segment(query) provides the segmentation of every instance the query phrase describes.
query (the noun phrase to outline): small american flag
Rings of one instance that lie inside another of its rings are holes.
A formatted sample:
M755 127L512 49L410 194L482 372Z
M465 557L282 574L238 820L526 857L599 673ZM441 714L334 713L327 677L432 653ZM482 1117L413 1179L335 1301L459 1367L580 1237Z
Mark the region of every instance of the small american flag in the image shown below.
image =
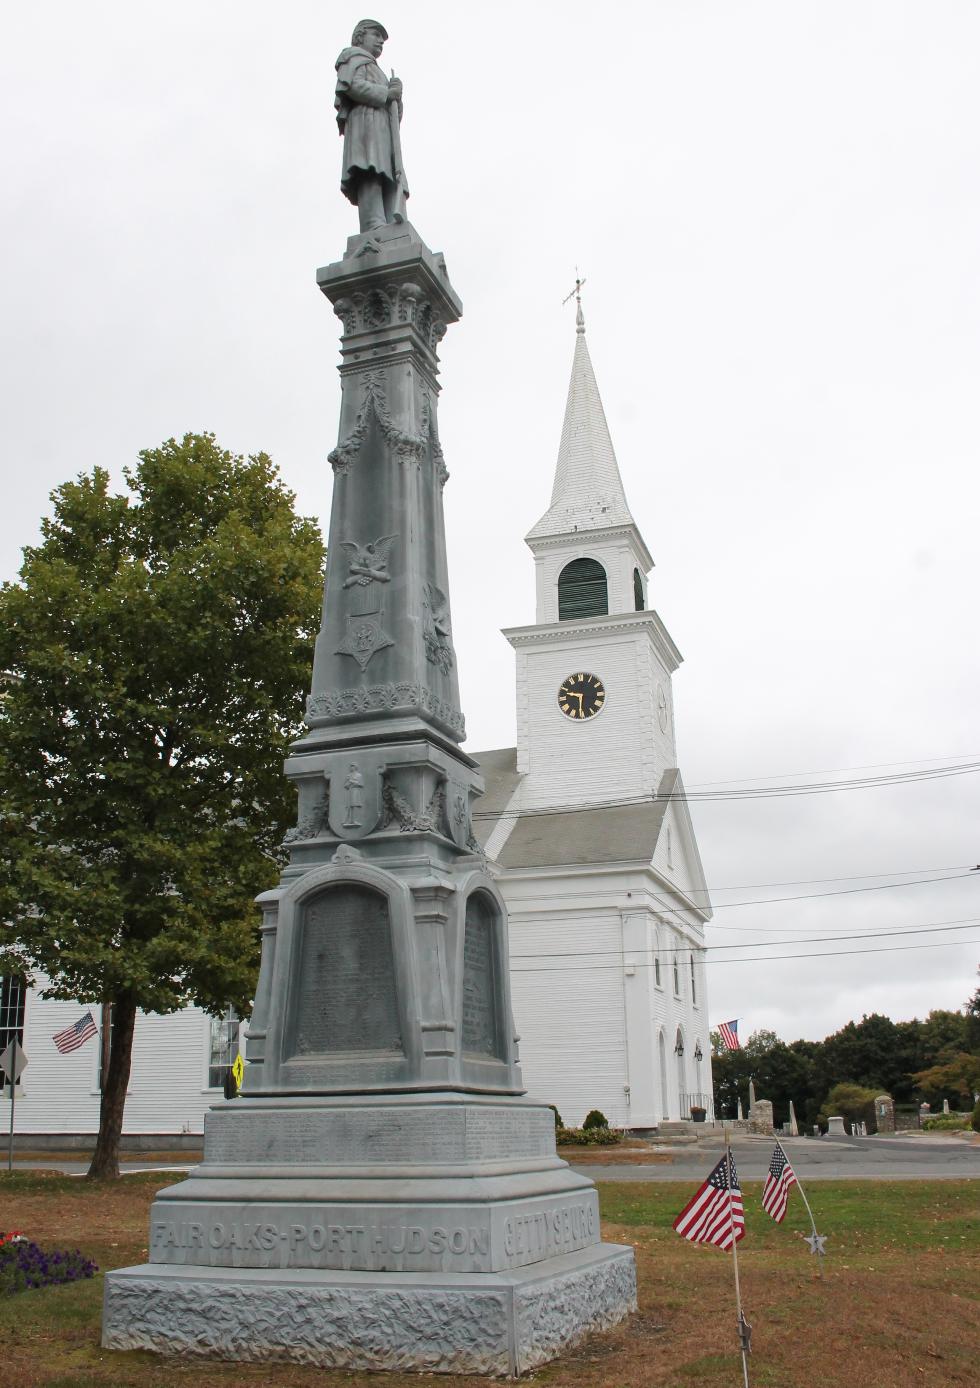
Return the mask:
M73 1024L64 1030L57 1033L52 1037L59 1053L67 1054L80 1046L93 1036L99 1033L90 1009Z
M730 1021L721 1023L718 1028L723 1044L727 1050L735 1050L740 1048L740 1045L737 1033L737 1018Z
M778 1142L773 1152L762 1195L763 1209L777 1222L781 1222L785 1216L789 1194L793 1185L797 1184L797 1179L788 1158Z
M733 1228L736 1241L745 1236L744 1208L733 1157L729 1150L713 1169L704 1183L672 1223L679 1234L694 1243L711 1244L721 1249L731 1249Z

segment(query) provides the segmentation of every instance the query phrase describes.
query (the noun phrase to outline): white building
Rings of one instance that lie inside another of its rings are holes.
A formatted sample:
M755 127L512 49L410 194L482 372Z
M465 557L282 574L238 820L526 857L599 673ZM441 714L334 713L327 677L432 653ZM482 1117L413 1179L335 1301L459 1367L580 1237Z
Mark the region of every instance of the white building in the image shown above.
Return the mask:
M505 631L517 658L517 748L475 754L488 782L476 833L497 866L510 916L512 991L525 1082L530 1092L556 1105L567 1124L579 1124L591 1108L599 1108L614 1126L646 1128L688 1116L693 1105L713 1111L704 954L704 926L711 909L676 758L672 677L682 658L658 614L647 606L647 576L654 564L628 506L592 367L579 304L575 353L550 508L525 537L536 562L537 623Z
M497 871L509 910L513 1001L525 1081L531 1093L557 1106L566 1124L577 1125L595 1107L615 1126L642 1129L687 1116L695 1104L713 1113L703 933L711 909L675 754L672 676L682 658L660 618L647 604L647 577L654 563L629 509L590 360L580 306L574 360L550 509L526 536L536 564L537 623L505 632L517 656L517 747L477 753L488 788L478 807L476 834ZM148 1137L201 1133L206 1108L221 1099L225 1070L239 1050L239 1026L190 1008L172 1016L138 1016L124 1133ZM0 998L0 1053L18 1026L29 1063L17 1095L16 1130L21 1135L93 1134L98 1128L102 1042L94 1040L63 1057L50 1039L86 1011L82 1004L45 1001L6 978ZM7 1130L9 1085L0 1091L0 1126Z

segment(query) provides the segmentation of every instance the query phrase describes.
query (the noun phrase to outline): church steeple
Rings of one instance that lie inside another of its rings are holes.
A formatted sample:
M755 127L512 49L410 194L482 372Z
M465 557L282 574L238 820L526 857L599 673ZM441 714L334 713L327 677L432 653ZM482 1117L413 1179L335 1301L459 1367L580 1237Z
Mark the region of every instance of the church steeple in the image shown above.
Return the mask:
M524 538L537 559L537 621L544 622L638 610L647 607L645 578L654 563L629 508L587 343L580 291L583 280L576 279L576 340L550 506Z
M634 524L627 501L588 348L580 295L576 292L576 342L550 507L528 534L527 541L578 531Z

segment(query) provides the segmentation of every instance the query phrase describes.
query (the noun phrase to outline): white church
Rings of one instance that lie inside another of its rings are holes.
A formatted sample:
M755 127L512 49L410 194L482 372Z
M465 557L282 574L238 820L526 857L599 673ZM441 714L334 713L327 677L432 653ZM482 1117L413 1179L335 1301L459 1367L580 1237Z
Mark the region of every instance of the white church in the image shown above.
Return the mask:
M527 1091L557 1107L566 1126L578 1126L591 1109L599 1109L614 1127L646 1131L701 1111L714 1118L703 929L712 912L677 763L672 678L682 658L658 614L648 606L647 580L653 561L629 508L590 359L579 302L573 364L550 508L526 536L536 571L536 623L504 631L516 654L517 747L472 753L486 778L486 793L477 806L476 831L509 908L513 1006ZM246 1023L212 1018L193 1006L171 1016L138 1016L123 1134L144 1139L201 1134L206 1110L223 1099L224 1076L243 1045ZM62 1056L51 1039L85 1012L85 1005L45 1000L13 978L0 979L0 1053L17 1030L29 1062L15 1097L15 1132L48 1137L93 1134L98 1130L102 1036ZM0 1127L9 1125L9 1084L0 1088Z

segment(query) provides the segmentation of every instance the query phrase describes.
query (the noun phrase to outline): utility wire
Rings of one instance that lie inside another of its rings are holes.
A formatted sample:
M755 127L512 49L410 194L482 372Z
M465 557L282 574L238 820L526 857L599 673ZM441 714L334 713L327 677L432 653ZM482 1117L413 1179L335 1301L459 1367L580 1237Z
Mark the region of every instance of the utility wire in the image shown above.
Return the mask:
M748 948L766 949L784 945L797 945L801 943L835 943L872 938L900 937L920 933L941 933L946 931L971 929L980 925L980 919L972 918L963 921L946 924L926 925L841 935L828 939L821 937L753 942L735 942L725 945L698 946L689 944L682 946L666 946L659 948L644 946L631 950L618 946L608 949L568 951L546 951L523 953L511 953L511 958L574 958L614 954L632 957L645 954L660 955L685 955L689 953L701 956L718 951Z
M875 954L900 951L980 944L980 938L963 941L928 942L918 945L887 946L877 949L871 948L843 951L825 951L799 954L767 956L763 959L758 956L729 959L705 959L706 964L726 964L752 962L758 965L784 960L839 957L862 954ZM609 965L601 964L582 966L568 965L555 970L542 965L510 970L514 974L537 972L556 972L622 970L623 963ZM633 966L639 968L655 968L655 963L640 963Z
M980 882L980 874L972 870L953 877L937 877L916 879L911 881L886 883L878 885L847 888L818 893L811 893L781 897L775 897L737 902L716 903L712 906L714 911L731 908L818 899L826 897L880 891L930 883L960 880L970 877Z
M847 790L875 788L912 783L976 773L980 768L980 760L914 772L898 773L877 777L866 777L824 782L792 783L768 787L752 786L736 791L671 792L662 796L656 793L621 799L529 809L474 810L473 819L528 819L629 807L645 804L716 802L738 800L780 798L800 795L833 793Z
M822 775L834 775L852 771L875 770L890 767L925 765L932 762L951 763L963 763L980 759L980 753L964 753L884 763L864 764L835 768L826 768L778 773L770 776L745 777L713 782L692 783L691 789L699 789L707 787L744 784L752 780L761 781L777 780L781 777L798 777Z
M904 887L926 883L944 882L970 878L980 881L980 872L975 867L951 876L940 876L915 879L911 881L896 881L865 887L849 888L832 891L722 903L712 903L712 911L739 907L790 901L817 900L826 897ZM541 891L549 900L574 899L594 897L607 901L616 893L583 889L564 892ZM680 891L689 896L726 890L738 890L734 888L712 888L678 887ZM953 872L955 869L940 869L944 872ZM781 884L758 884L763 887L767 885L776 886ZM824 879L828 881L855 879Z

